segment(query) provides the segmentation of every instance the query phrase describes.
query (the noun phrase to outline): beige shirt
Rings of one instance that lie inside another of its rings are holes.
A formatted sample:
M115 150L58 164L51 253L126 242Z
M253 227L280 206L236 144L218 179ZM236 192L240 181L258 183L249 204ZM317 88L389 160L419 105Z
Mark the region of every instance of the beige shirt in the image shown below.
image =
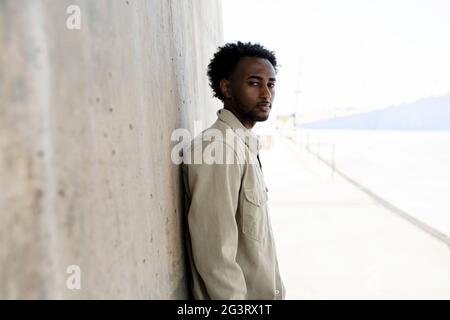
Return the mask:
M188 252L192 276L191 282L194 299L285 299L285 290L280 276L268 210L268 202L267 189L257 157L260 148L257 136L243 126L233 113L225 109L217 111L218 120L200 135L184 150L182 167L184 184L186 193L187 235ZM220 163L220 157L216 157L213 164L208 156L222 155L225 163ZM204 160L200 161L193 154L203 154Z

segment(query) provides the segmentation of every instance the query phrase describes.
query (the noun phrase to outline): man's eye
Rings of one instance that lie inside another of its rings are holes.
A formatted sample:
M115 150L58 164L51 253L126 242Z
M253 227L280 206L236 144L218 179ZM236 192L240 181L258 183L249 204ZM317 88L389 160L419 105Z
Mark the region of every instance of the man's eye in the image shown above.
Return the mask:
M269 88L274 88L275 87L275 83L270 83L268 84Z
M260 84L257 82L249 82L250 86L257 86Z

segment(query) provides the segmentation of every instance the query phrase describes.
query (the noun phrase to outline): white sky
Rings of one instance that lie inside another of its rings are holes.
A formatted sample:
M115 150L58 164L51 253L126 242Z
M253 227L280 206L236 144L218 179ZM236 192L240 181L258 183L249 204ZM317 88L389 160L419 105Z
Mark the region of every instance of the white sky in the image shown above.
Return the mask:
M299 113L323 117L346 112L359 112L417 100L423 97L450 94L450 0L302 0L222 0L224 20L224 42L240 40L258 42L275 51L280 65L277 81L277 95L274 106L275 113L286 114L294 112L297 104ZM296 99L295 90L301 90Z

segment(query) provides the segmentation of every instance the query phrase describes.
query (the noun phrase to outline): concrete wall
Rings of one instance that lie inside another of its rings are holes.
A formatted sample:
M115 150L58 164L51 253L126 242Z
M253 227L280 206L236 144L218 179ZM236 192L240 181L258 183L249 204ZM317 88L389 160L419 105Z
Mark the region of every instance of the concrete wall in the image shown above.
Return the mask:
M220 105L212 98L207 84L206 67L216 48L222 42L221 9L219 0L104 0L68 1L54 0L0 1L0 299L104 298L169 299L186 297L187 290L182 232L182 206L178 168L170 160L172 130L179 127L193 129L194 120L201 120L204 127L212 122ZM66 29L67 8L72 3L81 8L81 30ZM78 265L81 270L81 290L69 290L66 285L68 265Z

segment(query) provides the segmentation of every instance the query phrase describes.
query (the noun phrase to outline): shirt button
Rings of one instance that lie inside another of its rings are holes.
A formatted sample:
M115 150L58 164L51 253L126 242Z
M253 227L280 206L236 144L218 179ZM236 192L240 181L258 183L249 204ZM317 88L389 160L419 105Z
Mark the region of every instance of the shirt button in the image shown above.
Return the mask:
M281 293L280 292L279 290L275 290L275 294L277 295Z

